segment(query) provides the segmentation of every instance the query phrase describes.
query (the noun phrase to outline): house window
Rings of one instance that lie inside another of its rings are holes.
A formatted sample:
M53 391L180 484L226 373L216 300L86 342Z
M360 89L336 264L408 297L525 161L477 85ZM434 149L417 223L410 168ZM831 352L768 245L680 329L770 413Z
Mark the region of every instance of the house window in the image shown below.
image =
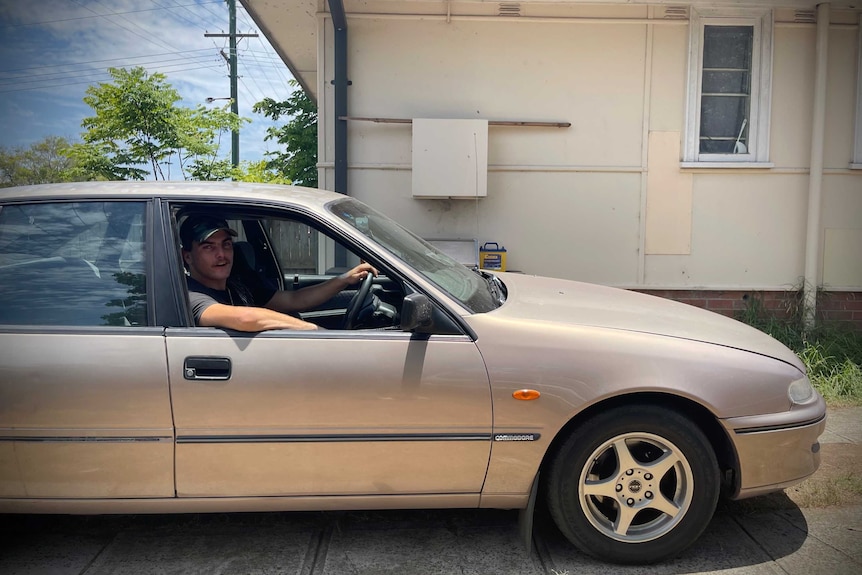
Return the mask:
M691 23L689 83L686 123L686 142L683 162L697 165L719 163L765 164L768 160L772 43L772 16L770 11L741 9L730 12L720 11L692 10Z

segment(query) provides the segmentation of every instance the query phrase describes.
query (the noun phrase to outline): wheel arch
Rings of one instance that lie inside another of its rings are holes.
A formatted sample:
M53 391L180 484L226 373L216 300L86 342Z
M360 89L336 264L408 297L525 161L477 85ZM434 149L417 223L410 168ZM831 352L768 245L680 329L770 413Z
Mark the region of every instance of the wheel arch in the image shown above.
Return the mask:
M608 398L590 406L572 417L556 434L545 454L539 468L540 472L546 469L549 463L556 455L560 448L576 427L593 416L603 411L623 406L640 405L651 405L671 409L687 418L701 430L711 444L721 472L721 484L723 492L730 496L739 490L739 463L735 448L726 432L713 413L705 407L690 399L676 395L658 392L638 392Z

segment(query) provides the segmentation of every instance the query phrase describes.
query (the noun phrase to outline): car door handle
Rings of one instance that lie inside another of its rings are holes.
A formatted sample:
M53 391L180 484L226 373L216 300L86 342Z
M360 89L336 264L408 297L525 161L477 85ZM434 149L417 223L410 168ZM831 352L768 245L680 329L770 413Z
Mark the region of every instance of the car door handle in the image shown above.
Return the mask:
M183 372L186 380L226 380L230 378L232 365L230 359L225 357L197 356L190 356L185 359Z

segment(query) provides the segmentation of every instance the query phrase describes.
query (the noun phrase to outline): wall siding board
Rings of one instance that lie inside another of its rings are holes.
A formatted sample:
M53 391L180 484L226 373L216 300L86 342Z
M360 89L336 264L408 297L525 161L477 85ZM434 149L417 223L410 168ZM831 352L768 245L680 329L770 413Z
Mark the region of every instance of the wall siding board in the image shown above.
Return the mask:
M350 115L374 117L558 121L572 122L571 128L490 128L488 138L488 197L477 201L411 199L411 126L350 122L350 193L384 211L425 237L468 238L501 243L507 247L509 268L526 272L614 285L707 288L711 286L796 286L803 275L813 99L815 25L776 23L774 38L770 169L676 169L691 180L691 220L667 217L662 222L676 239L690 234L689 253L650 252L654 225L646 225L650 203L666 191L649 186L649 133L684 131L689 27L680 23L590 23L583 20L548 23L529 21L355 18L350 21ZM862 170L849 171L855 103L858 15L833 9L833 20L845 23L830 29L827 124L822 230L862 230ZM841 277L842 289L862 288L862 276L852 264L855 247L823 241L827 280L837 268L853 272ZM320 70L323 114L332 114L331 42L328 35ZM322 123L321 184L331 181L332 123ZM632 7L607 7L606 19ZM655 13L640 6L637 18ZM643 257L643 279L637 271Z

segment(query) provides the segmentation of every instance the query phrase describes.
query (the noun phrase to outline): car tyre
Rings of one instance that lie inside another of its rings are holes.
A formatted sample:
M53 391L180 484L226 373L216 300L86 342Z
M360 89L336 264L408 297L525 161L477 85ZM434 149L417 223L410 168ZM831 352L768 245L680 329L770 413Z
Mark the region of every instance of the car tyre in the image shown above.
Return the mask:
M615 563L652 563L675 556L697 539L708 525L715 511L720 487L719 470L713 448L701 430L689 419L671 410L656 406L631 405L612 409L585 420L569 434L549 466L545 488L550 513L562 533L579 549L589 555Z

